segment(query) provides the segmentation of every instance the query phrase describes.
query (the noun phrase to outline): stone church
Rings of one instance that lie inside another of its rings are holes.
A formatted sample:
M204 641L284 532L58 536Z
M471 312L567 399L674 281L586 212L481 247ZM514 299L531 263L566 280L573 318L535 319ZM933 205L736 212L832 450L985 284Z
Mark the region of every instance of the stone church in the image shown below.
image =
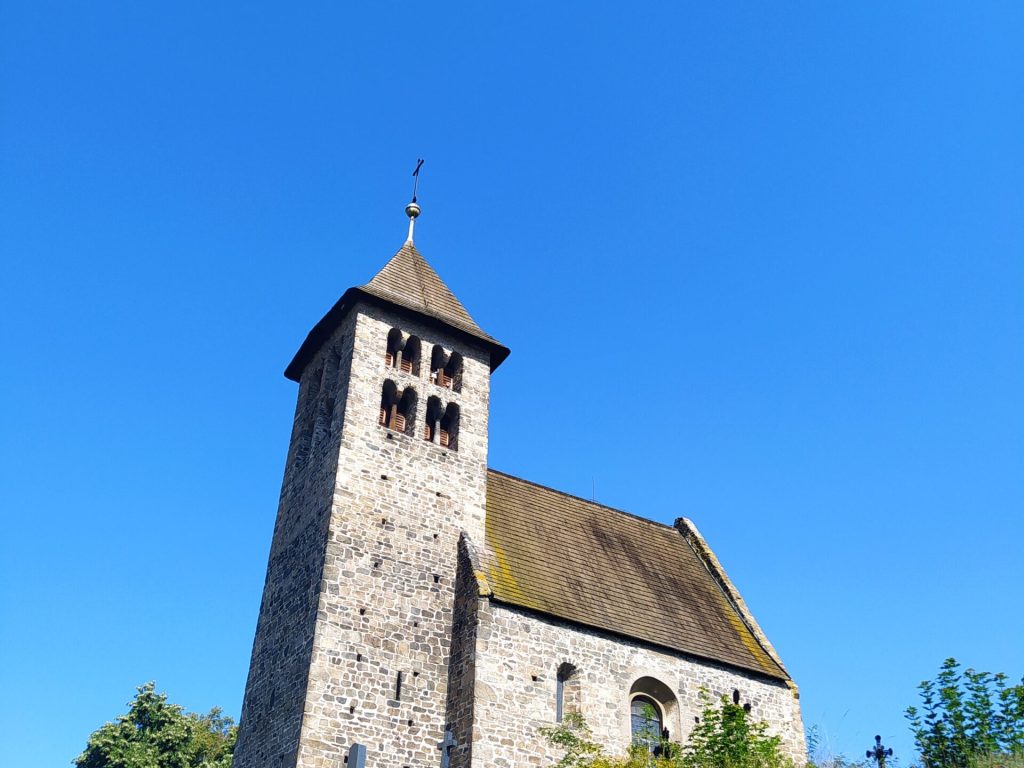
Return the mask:
M788 754L802 762L804 739L797 687L707 544L689 519L670 527L488 468L489 379L510 351L480 327L412 244L418 205L411 203L408 241L367 284L349 289L312 329L284 373L300 387L246 688L234 765L238 768L328 768L361 763L362 744L367 768L496 767L551 765L560 755L548 748L538 730L577 710L612 754L656 733L684 741L701 707L700 689L739 700L779 735Z

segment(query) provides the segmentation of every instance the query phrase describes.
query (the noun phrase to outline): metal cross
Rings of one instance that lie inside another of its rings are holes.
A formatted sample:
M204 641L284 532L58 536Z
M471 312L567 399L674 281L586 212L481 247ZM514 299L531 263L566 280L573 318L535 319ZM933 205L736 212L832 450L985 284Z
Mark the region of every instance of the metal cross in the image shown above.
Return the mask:
M886 748L882 745L880 735L875 735L875 746L866 752L866 757L875 760L879 768L885 768L886 758L892 756L893 752L892 748Z
M444 740L438 743L437 747L441 752L441 768L450 768L451 751L454 747L458 746L458 742L454 738L451 730L446 730L444 736Z
M418 178L420 170L424 162L423 158L418 160L416 167L412 175L414 178L414 186L412 198L412 202L415 203L417 200Z

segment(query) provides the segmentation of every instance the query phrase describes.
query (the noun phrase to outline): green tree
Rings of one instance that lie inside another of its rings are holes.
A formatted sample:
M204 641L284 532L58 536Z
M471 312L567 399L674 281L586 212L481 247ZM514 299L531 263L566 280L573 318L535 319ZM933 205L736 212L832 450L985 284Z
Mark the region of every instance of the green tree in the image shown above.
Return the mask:
M925 768L970 768L981 759L1000 756L1019 759L1024 755L1024 679L1021 685L1008 687L1006 675L975 671L970 668L961 671L961 665L953 658L947 658L933 681L923 681L919 686L922 708L908 707L906 713Z
M137 694L129 704L129 711L96 731L90 736L85 751L73 761L77 768L229 768L238 731L230 717L224 716L218 707L206 714L186 713L182 707L168 703L166 694L156 693L154 683L148 683L137 688Z

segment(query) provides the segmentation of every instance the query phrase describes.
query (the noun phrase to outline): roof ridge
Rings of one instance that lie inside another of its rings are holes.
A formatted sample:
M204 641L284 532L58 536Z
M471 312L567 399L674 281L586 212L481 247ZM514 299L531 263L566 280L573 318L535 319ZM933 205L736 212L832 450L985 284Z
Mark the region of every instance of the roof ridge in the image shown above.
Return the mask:
M531 485L538 488L549 491L558 495L576 500L592 506L597 507L643 522L671 531L676 531L675 526L659 522L637 514L578 496L549 486L488 467L486 471Z

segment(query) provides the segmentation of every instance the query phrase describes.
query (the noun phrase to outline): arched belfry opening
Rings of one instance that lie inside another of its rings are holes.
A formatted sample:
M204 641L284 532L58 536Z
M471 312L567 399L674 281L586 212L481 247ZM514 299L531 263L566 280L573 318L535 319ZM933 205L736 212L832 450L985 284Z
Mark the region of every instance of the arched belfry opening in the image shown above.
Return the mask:
M410 435L413 434L417 401L417 395L413 387L407 387L403 390L399 391L396 384L390 380L386 380L383 385L378 423L394 431Z
M443 414L443 407L440 400L437 396L430 396L427 401L426 411L425 415L423 436L426 441L431 442L436 442L439 426L439 422Z
M431 353L431 366L430 371L431 382L443 387L448 386L444 379L444 367L447 361L447 355L443 347L439 345L433 345Z
M458 442L460 415L460 410L458 405L454 403L449 403L439 422L438 439L438 443L442 446L454 451L458 449Z
M402 350L401 357L400 368L403 372L412 374L419 377L420 369L421 341L417 336L413 335L406 340Z
M458 352L447 353L444 348L439 345L434 345L431 354L431 381L437 385L461 393L463 369L463 356Z
M451 382L451 387L455 392L460 393L462 389L463 369L463 356L458 352L452 352L446 365L444 370L447 377Z
M385 366L391 368L398 367L400 354L403 343L403 338L401 330L397 328L391 328L388 334L385 355Z

